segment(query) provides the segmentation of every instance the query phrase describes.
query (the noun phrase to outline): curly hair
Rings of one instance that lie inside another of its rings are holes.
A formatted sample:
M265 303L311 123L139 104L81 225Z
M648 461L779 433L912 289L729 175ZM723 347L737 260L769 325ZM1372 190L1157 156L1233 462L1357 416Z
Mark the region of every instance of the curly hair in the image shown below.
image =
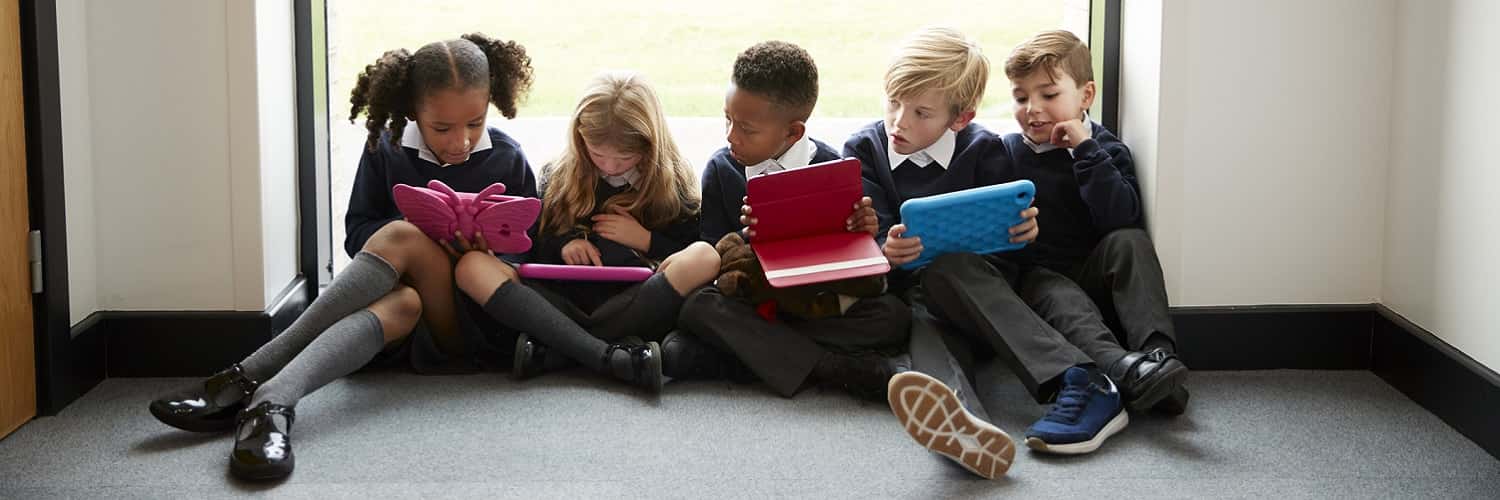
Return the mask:
M366 115L367 149L374 150L383 130L389 130L391 144L399 144L404 129L408 121L414 118L418 99L440 90L455 88L488 88L491 102L507 118L515 118L518 103L529 90L533 80L531 61L524 47L515 42L492 39L480 33L471 33L456 39L426 44L413 54L403 49L388 51L362 71L351 94L350 123L363 111Z
M814 109L818 95L818 70L811 56L803 48L791 43L780 41L766 41L752 46L739 54L733 66L732 81L736 88L748 91L765 97L774 105L781 108L799 120L806 121Z

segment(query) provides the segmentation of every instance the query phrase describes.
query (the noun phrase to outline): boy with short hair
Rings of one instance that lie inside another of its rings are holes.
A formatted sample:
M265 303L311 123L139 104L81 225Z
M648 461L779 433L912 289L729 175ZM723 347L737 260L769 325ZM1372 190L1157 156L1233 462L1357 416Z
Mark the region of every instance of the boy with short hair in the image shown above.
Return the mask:
M1079 329L1059 330L1035 314L1022 293L1038 275L1025 251L984 255L965 253L944 255L913 273L894 273L893 281L907 285L905 295L914 309L911 349L914 370L893 377L889 390L890 406L909 434L920 443L989 479L1004 474L1015 452L1007 435L986 421L985 412L953 354L966 358L970 342L990 346L1016 373L1037 402L1056 401L1051 410L1028 431L1028 444L1043 451L1086 454L1128 423L1119 391L1094 360L1123 351L1106 335ZM919 237L906 237L898 208L906 200L1017 180L1009 144L972 122L988 79L988 62L974 41L951 29L931 28L917 32L898 51L886 75L886 118L856 133L845 145L845 155L859 157L880 219L885 254L894 266L914 260L923 249ZM1017 243L1038 238L1037 206L1021 212L1025 222L1006 229ZM943 329L955 330L964 338L944 343Z
M1100 337L1113 330L1130 352L1116 350L1095 358L1108 376L1121 384L1132 410L1156 409L1169 414L1181 414L1189 396L1181 386L1188 370L1175 356L1175 332L1170 318L1162 270L1144 225L1142 207L1130 149L1106 128L1089 120L1086 113L1096 95L1089 48L1069 31L1046 31L1017 46L1004 66L1016 105L1015 116L1023 131L1003 137L1018 175L1033 182L1037 189L1036 204L1047 213L1048 229L1029 250L1044 276L1023 294L1041 316L1060 330L1076 330L1083 336Z
M708 287L689 296L678 319L682 332L674 332L663 341L664 373L672 378L749 378L746 370L787 398L811 383L838 387L866 399L883 400L889 379L903 362L890 356L905 350L911 312L898 298L880 293L879 280L864 299L831 293L820 296L832 303L820 317L811 319L764 311L726 289L723 276L718 287ZM748 178L838 159L836 150L806 135L806 125L818 96L818 71L809 53L794 44L770 40L748 48L735 60L731 87L725 98L726 146L715 153L703 173L701 239L741 254L749 253L742 239L724 243L725 235L743 234L746 240L754 237L741 221ZM846 223L849 230L875 232L876 219L867 202L856 207ZM726 254L725 262L754 259L732 259Z

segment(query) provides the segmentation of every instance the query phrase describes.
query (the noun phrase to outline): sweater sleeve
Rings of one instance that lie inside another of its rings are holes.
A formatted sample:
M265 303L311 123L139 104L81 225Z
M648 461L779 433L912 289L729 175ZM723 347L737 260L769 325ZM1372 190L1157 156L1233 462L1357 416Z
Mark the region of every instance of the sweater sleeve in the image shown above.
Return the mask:
M515 155L511 168L512 177L521 179L520 186L507 185L507 195L516 196L538 198L538 189L537 182L528 161L522 153ZM529 261L530 251L519 254L503 254L498 257L513 266ZM540 217L526 230L533 243L533 247L537 243L538 235L537 228L540 222Z
M345 221L346 228L345 251L351 257L360 251L371 236L386 224L403 218L395 206L387 180L385 163L379 149L372 151L366 150L362 155L353 184Z
M1142 210L1137 181L1134 173L1132 156L1126 146L1106 133L1085 141L1074 148L1073 172L1079 187L1081 198L1088 207L1096 228L1103 234L1116 229L1140 225Z
M646 256L653 260L662 260L676 252L680 251L700 238L700 214L692 214L678 219L667 226L651 231L651 241Z
M723 193L714 161L710 160L703 173L701 184L702 201L701 205L700 228L698 239L713 244L729 232L736 230L739 226L731 227L725 223L732 219L730 214L725 213L731 201L721 199ZM733 204L738 205L740 200L733 200ZM739 219L735 213L734 220Z

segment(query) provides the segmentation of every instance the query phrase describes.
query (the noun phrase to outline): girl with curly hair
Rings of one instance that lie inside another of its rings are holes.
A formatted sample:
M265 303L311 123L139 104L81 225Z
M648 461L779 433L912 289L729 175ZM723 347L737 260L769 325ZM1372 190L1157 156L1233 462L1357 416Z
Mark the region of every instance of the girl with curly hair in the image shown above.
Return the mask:
M376 360L408 363L417 371L471 366L488 335L500 330L471 300L455 292L454 259L460 252L423 234L415 225L405 221L391 198L394 184L424 186L436 178L458 191L476 192L497 181L506 184L509 195L536 197L536 182L520 146L506 134L485 124L491 103L507 118L515 117L517 101L528 91L533 78L530 59L521 45L473 33L456 39L431 43L412 53L400 49L388 52L363 70L351 95L351 122L363 112L369 134L355 179L346 221L349 263L294 322L279 335L240 362L184 390L150 402L150 411L165 424L197 433L237 430L230 460L230 473L245 479L273 479L288 476L295 466L289 437L296 403L307 394ZM480 236L456 235L453 246L472 256L482 255L502 266Z

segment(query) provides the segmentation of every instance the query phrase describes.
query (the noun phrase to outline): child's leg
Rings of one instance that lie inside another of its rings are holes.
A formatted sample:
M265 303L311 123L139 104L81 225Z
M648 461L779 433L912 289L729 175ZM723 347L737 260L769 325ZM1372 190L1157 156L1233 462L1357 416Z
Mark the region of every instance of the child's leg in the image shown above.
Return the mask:
M657 273L665 275L667 280L680 297L684 297L694 290L713 282L718 275L720 266L719 254L713 247L704 242L695 242L684 249L671 255L658 266Z
M422 318L440 349L450 355L464 351L464 342L458 328L454 291L454 264L450 256L443 248L414 225L405 221L397 221L388 224L375 233L365 244L364 251L374 253L386 259L402 276L403 282L415 289L422 303Z
M291 360L282 370L259 387L251 399L251 408L266 400L284 406L294 406L300 398L336 379L355 371L375 357L383 347L408 335L421 316L422 304L416 291L410 287L401 286L365 308L335 323Z
M506 263L490 255L479 252L469 252L462 257L455 268L455 278L461 290L483 306L485 312L502 324L514 330L536 338L550 348L597 372L608 373L625 380L659 387L660 373L658 358L654 374L641 372L637 366L659 353L619 349L589 333L535 290L520 281L514 270Z
M1060 274L1044 268L1035 268L1025 272L1021 278L1020 295L1035 312L1073 345L1079 348L1100 367L1108 368L1128 352L1120 345L1090 298L1079 286Z
M716 251L705 243L698 242L670 256L661 263L656 274L639 286L608 300L590 315L589 331L597 337L607 340L615 340L630 336L636 336L649 340L660 340L674 328L686 295L691 292L708 284L716 277L719 267L719 257Z
M1073 274L1073 278L1093 299L1107 316L1111 313L1116 316L1125 336L1125 341L1130 350L1147 351L1158 346L1175 351L1176 336L1168 309L1168 301L1163 274L1157 255L1147 233L1143 230L1131 228L1113 231L1105 236L1080 268Z
M408 334L421 315L421 303L416 291L403 285L376 301L367 308L349 315L330 326L274 376L255 391L250 406L239 414L238 430L230 460L230 471L238 477L253 479L279 478L290 474L295 463L290 438L294 407L300 398L322 386L357 369L372 360L384 345Z
M957 330L980 341L989 343L1017 374L1027 389L1038 402L1047 402L1056 391L1062 375L1068 368L1094 363L1091 359L1038 316L1018 295L1011 286L1017 281L1019 271L1011 264L1000 260L994 263L976 254L948 254L940 257L921 272L920 278L924 293L924 302L933 315L955 326Z
M795 323L791 327L823 346L846 351L874 350L906 345L911 334L912 318L912 309L894 295L883 294L879 296L860 299L853 304L843 315Z
M895 375L891 380L888 404L905 431L919 444L954 461L982 477L993 479L1005 474L1014 458L1015 446L1010 437L990 422L986 412L963 369L950 351L938 321L919 303L913 306L913 321L910 340L912 371Z
M280 334L239 363L249 380L264 381L272 377L308 345L334 323L369 305L390 292L398 283L399 271L381 256L368 252L359 252L294 322Z
M824 348L784 323L773 323L765 321L757 315L753 307L743 301L724 296L717 288L707 287L689 296L684 303L678 321L682 329L727 352L739 359L758 377L779 394L787 398L795 395L827 352Z

